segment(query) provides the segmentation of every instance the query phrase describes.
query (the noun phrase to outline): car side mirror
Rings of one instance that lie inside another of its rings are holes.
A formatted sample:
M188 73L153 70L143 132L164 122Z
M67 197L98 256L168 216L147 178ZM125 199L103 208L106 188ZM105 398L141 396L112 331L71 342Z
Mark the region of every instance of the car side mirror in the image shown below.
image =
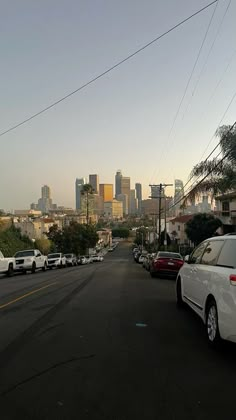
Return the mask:
M189 259L189 255L187 255L184 257L184 261L187 263L189 263L190 257Z

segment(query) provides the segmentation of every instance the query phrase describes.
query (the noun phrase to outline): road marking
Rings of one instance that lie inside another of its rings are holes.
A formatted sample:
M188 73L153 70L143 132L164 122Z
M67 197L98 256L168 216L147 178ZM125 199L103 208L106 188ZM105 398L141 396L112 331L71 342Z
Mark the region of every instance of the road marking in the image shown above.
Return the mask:
M143 323L136 323L136 327L142 327L140 328L147 327L147 324Z
M54 282L40 288L33 290L32 291L25 294L17 298L2 305L0 305L0 309L2 309L8 306L25 298L42 290L50 287L58 283L57 281Z

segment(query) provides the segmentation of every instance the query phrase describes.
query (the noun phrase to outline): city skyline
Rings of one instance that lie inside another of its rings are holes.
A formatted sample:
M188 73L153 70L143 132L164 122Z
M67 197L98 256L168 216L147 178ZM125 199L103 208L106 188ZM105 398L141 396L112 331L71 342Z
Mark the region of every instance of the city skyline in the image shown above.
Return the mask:
M234 22L236 3L232 2L227 12L227 2L220 1L215 11L215 6L210 7L127 62L71 98L1 138L0 206L9 209L34 201L34 195L45 182L51 186L56 202L74 206L74 179L84 173L100 173L100 183L113 183L113 170L121 166L123 173L142 183L144 198L150 194L149 183L172 183L177 176L185 183L193 167L214 148L218 140L213 136L219 124L232 124L235 118L236 102L232 101L236 64L235 46L236 30ZM91 79L206 5L205 0L156 1L152 0L147 4L141 0L119 1L111 4L107 1L102 7L96 3L92 9L87 1L81 6L80 2L72 0L68 8L66 2L44 4L40 2L37 7L32 3L14 1L14 15L11 2L4 2L0 18L2 38L6 40L0 47L2 61L0 86L1 90L1 133ZM193 67L211 19L211 24L194 71ZM177 111L189 80L189 85L177 116Z

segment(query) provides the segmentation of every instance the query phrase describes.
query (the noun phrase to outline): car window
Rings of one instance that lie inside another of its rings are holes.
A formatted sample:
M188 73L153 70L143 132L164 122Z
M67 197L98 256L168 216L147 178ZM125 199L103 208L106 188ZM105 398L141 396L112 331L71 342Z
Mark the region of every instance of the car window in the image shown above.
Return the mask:
M189 262L191 264L198 264L200 263L203 252L207 244L207 242L203 242L194 250L190 257Z
M223 266L232 268L236 268L236 240L230 239L224 241L224 244L218 259L217 265L219 266Z
M207 246L204 251L201 261L201 264L210 265L216 265L219 254L221 249L223 245L223 240L218 240L216 241L212 241L208 242Z

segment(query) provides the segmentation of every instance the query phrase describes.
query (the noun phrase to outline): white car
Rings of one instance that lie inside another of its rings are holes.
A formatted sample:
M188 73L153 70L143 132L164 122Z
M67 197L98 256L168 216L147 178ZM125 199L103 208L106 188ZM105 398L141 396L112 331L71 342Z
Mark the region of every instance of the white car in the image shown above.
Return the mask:
M15 258L5 258L0 250L0 274L7 274L9 277L14 275L15 263Z
M61 253L52 253L47 256L48 261L48 267L49 269L56 268L65 268L67 264L66 261L66 257Z
M208 340L210 344L216 344L221 338L229 341L236 342L236 234L230 235L214 237L204 241L195 249L180 270L176 282L176 296L178 305L187 304L200 316L205 324Z
M15 267L15 271L26 273L27 271L31 271L31 273L36 273L34 272L38 269L42 269L44 272L47 268L47 257L43 255L42 254L38 249L28 249L30 250L26 250L18 251L14 256L16 264Z

